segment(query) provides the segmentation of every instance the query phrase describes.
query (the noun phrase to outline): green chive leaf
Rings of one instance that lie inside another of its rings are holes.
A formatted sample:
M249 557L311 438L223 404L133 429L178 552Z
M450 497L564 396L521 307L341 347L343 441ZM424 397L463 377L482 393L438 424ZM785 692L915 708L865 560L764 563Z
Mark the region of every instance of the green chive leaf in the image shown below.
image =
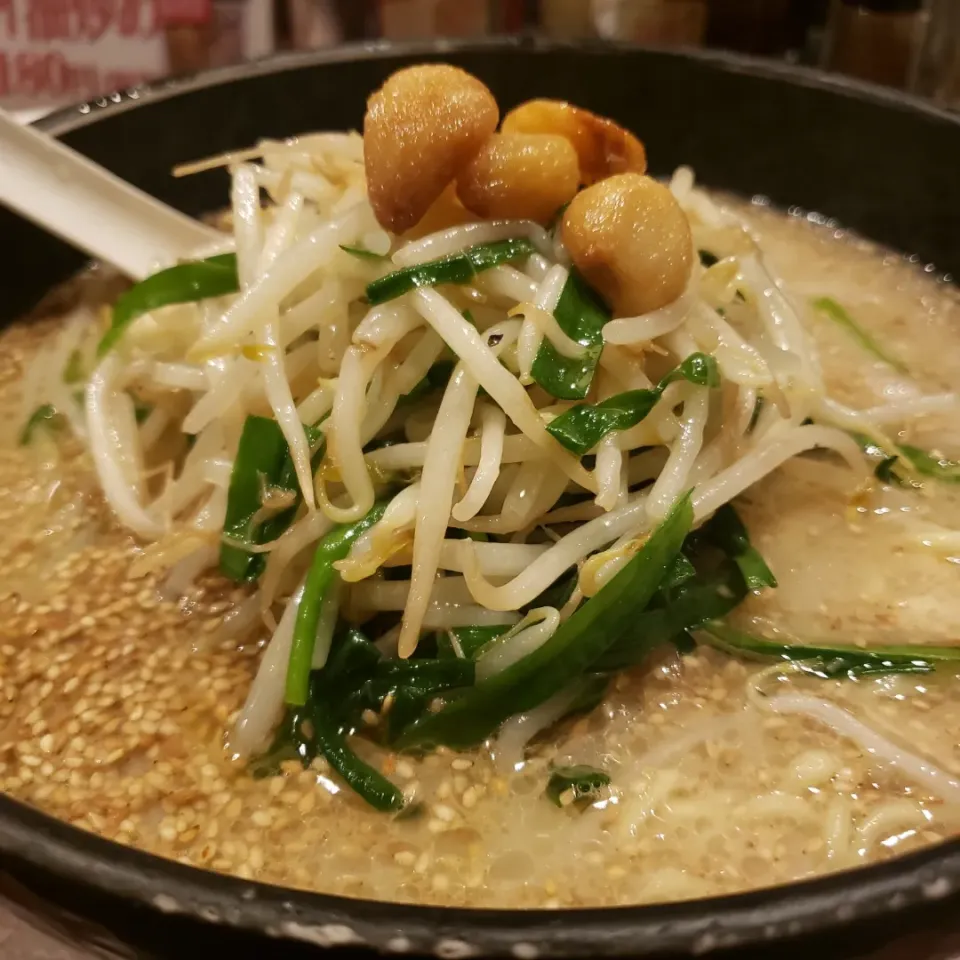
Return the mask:
M602 328L610 319L609 313L598 297L575 270L571 270L554 312L555 319L565 334L584 348L583 355L574 358L566 357L559 353L547 339L543 340L531 368L531 374L535 382L555 398L573 400L584 398L588 393L603 346Z
M585 454L610 432L626 430L640 423L652 410L669 384L679 380L686 380L696 385L718 388L720 379L715 358L702 353L693 353L676 368L665 376L657 387L627 391L594 404L580 404L554 418L545 429L567 449L578 455Z
M501 264L527 256L535 252L533 244L527 238L514 238L475 246L453 255L398 270L370 283L366 289L367 300L373 305L389 301L420 287L432 287L442 284L467 284L479 273Z
M857 323L844 307L835 300L829 297L820 297L812 301L813 307L820 312L828 317L849 334L868 353L902 373L907 373L908 369L905 364L882 347L875 338Z
M35 409L26 422L20 432L19 441L19 446L26 446L30 444L38 427L45 426L49 429L54 427L58 424L60 415L52 404L43 404Z
M378 254L374 252L361 247L340 244L340 249L346 253L359 259L381 262L388 259L387 255Z
M122 294L114 306L111 325L98 345L97 354L102 357L116 345L129 325L139 316L168 305L193 302L237 292L239 286L235 254L226 254L199 261L179 264L148 277Z
M595 802L604 787L610 784L611 778L604 771L585 765L574 765L554 768L545 791L545 796L558 807L565 807L583 801Z
M477 683L458 698L451 700L438 713L430 713L411 725L398 740L398 748L443 744L456 748L471 746L491 735L509 716L533 709L581 678L620 638L629 632L636 618L652 600L682 546L694 520L689 494L681 498L636 554L604 587L569 617L543 645L496 675Z

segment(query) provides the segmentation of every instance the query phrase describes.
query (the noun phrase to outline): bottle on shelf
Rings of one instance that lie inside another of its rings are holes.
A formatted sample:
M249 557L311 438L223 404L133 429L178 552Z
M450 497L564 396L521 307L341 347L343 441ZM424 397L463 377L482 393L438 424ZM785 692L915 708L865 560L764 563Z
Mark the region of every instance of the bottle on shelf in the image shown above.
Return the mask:
M707 24L707 0L593 0L592 4L597 32L602 38L629 41L656 46L698 46L703 43Z
M482 36L491 33L491 0L379 0L379 12L378 35L388 39L417 39L439 37L463 37Z
M596 36L592 0L540 0L537 11L538 28L545 35L553 39L570 40Z
M676 45L697 46L703 42L707 20L707 0L539 0L539 26L542 32L553 38L570 39L593 37L665 46Z
M928 19L922 0L833 0L823 54L823 65L828 69L880 84L904 89L912 85Z
M929 23L919 55L912 86L913 91L927 97L942 105L960 110L960 4L955 0L929 0L928 9Z

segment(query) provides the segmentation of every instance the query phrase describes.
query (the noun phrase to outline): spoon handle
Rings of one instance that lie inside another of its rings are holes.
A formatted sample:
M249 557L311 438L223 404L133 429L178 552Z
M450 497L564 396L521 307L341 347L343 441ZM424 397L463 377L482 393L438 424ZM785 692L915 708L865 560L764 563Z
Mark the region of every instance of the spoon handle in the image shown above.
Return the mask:
M0 202L91 256L112 265L134 280L139 280L216 238L216 231L149 196L53 138L20 123L0 109Z

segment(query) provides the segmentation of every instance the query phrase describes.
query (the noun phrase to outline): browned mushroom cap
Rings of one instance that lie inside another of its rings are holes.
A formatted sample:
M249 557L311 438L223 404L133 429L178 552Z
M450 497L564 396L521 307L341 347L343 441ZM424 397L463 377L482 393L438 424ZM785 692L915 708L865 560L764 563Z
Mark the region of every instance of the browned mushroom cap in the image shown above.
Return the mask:
M466 208L483 217L529 219L544 224L553 219L559 209L573 198L579 186L579 167L577 155L571 143L564 137L539 134L494 134L475 157L461 172L457 181L457 195Z
M574 264L587 280L614 309L615 316L631 316L650 312L673 302L683 291L689 279L693 262L692 236L687 218L668 188L645 176L629 173L611 177L581 191L566 210L562 226L562 239Z
M458 173L477 153L497 126L499 111L493 95L479 80L459 68L439 64L414 66L394 73L379 90L369 98L364 123L364 147L368 195L378 221L383 227L397 233L410 229L419 221Z
M537 99L523 103L505 116L502 126L503 133L552 134L566 137L573 145L579 158L581 182L591 184L611 175L627 172L645 173L646 169L646 156L643 144L632 134L611 120L563 101Z

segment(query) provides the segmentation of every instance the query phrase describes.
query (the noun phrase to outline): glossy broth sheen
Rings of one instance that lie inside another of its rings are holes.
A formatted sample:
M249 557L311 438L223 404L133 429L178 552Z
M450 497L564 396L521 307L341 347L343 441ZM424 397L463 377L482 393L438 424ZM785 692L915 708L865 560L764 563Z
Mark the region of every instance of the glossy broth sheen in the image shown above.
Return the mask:
M960 779L960 680L949 663L932 676L897 676L854 682L801 677L700 647L688 657L665 651L642 670L620 676L603 706L538 742L519 771L504 770L488 754L439 752L423 760L387 755L361 740L357 748L423 802L414 813L395 820L374 811L336 783L322 760L304 772L294 763L282 777L255 781L224 755L224 734L253 677L263 636L247 636L240 648L230 633L230 609L243 593L211 577L180 600L158 598L156 580L127 577L137 547L110 521L86 457L47 440L19 449L13 429L20 367L59 321L52 319L6 331L0 356L7 436L0 457L0 589L0 789L82 828L196 866L276 883L359 897L456 905L557 908L684 899L762 887L888 858L953 835L960 817L960 783L938 793L812 718L771 713L764 704L773 692L836 704L880 736ZM922 493L898 491L851 498L849 474L825 457L793 460L738 501L753 538L780 580L780 587L746 603L736 617L753 628L841 642L948 644L960 640L959 560L909 538L910 525L927 519L954 530L960 526L960 487L928 483ZM753 207L749 212L771 261L798 301L832 295L907 365L925 394L953 390L960 379L960 298L903 260L794 219ZM804 314L818 346L831 394L854 407L872 407L903 391L896 373L871 359L843 330L809 310ZM542 797L550 763L581 762L604 767L613 779L611 794L585 811L555 808ZM947 455L960 455L960 427L941 416L918 419L901 438Z

